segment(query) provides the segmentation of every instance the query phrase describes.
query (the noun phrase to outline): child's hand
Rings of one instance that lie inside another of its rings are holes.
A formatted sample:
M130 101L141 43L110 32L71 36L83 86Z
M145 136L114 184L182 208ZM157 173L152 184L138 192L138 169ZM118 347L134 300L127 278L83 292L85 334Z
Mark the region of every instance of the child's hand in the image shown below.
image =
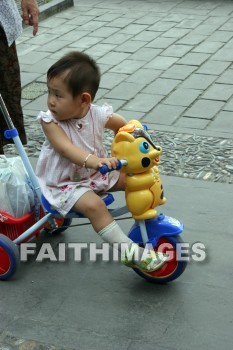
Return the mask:
M105 164L106 164L109 169L116 169L116 168L118 164L118 162L117 158L113 157L111 158L99 158L100 162L99 161L98 168L99 168Z
M114 157L110 158L99 158L95 156L92 156L88 159L87 164L87 168L92 168L97 170L102 166L105 164L106 164L109 169L116 169L118 162L117 158Z

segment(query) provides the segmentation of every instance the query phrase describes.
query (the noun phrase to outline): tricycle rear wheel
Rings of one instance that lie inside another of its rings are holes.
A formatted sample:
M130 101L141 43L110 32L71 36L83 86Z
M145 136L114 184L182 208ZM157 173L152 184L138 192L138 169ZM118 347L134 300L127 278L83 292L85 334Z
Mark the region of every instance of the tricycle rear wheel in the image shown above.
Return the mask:
M18 247L6 236L2 234L0 234L0 280L4 280L8 279L13 276L18 268L20 263L19 252Z
M49 224L44 227L44 231L48 233L57 234L59 234L63 232L71 225L72 221L72 219L70 218L66 218L60 217L62 218L55 218L55 220L58 226L58 228L54 230L52 229L51 228Z

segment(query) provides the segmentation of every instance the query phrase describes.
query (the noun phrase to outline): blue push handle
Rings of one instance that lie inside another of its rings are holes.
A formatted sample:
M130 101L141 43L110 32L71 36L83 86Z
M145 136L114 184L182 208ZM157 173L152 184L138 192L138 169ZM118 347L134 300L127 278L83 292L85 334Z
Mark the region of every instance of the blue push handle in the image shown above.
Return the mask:
M127 161L125 160L118 160L118 164L116 168L115 169L111 168L113 169L109 169L107 165L105 164L99 168L99 172L104 175L109 172L116 170L120 170L122 167L123 166L127 165Z

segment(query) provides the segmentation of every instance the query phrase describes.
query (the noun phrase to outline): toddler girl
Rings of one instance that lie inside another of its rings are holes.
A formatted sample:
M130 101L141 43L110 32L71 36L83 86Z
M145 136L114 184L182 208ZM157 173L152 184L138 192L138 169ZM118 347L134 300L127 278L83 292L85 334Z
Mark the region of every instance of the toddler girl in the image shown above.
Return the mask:
M63 217L72 209L81 213L89 219L95 231L101 236L103 240L111 244L118 243L120 251L122 242L128 250L133 249L134 253L130 258L122 253L122 262L129 266L134 266L146 271L153 271L160 268L167 260L166 255L152 251L144 255L144 250L126 236L108 211L103 201L97 194L102 192L124 190L124 175L116 170L102 176L98 170L104 163L111 169L117 167L117 159L113 157L108 157L103 145L103 134L104 128L110 129L117 133L118 129L126 124L125 118L113 112L112 106L107 105L99 106L92 104L99 86L100 78L100 71L95 61L86 54L79 52L70 52L63 57L50 67L47 73L48 97L48 112L40 112L38 118L41 123L46 139L43 145L36 169L36 173L44 196Z

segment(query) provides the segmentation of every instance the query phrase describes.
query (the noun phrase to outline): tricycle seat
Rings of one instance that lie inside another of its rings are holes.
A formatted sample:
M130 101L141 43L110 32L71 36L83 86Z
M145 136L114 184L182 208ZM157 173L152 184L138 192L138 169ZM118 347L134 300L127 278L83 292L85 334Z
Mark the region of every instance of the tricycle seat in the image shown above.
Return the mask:
M44 196L42 193L41 197L41 201L46 211L53 214L58 215L59 215L59 212L52 207L52 206ZM100 196L104 202L106 206L108 206L114 202L114 196L110 193L103 193L105 194L101 194ZM70 213L78 214L78 216L82 217L84 216L80 213L74 212L76 211L71 210Z

